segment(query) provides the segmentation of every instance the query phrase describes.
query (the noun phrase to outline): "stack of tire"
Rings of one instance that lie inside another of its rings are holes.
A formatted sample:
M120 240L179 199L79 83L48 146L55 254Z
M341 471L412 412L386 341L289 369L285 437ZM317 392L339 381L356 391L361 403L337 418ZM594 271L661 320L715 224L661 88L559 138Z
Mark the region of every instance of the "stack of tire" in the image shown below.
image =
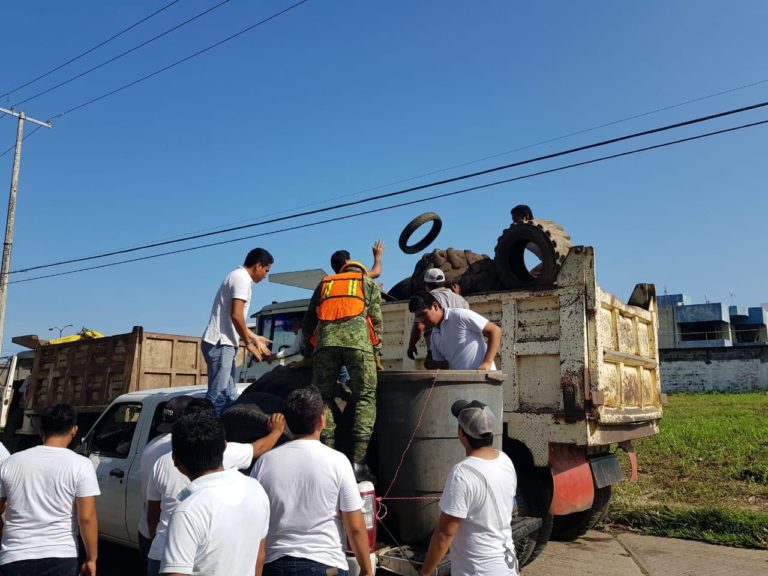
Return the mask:
M437 249L423 255L415 267L412 276L404 279L391 288L388 293L393 299L401 300L409 298L411 294L424 289L423 276L427 268L439 268L444 272L447 282L459 284L463 295L502 290L513 290L556 285L557 275L571 247L570 237L561 226L550 220L541 219L525 224L512 225L504 231L498 239L493 258L467 250L447 249ZM536 276L532 275L525 262L525 250L534 244L541 255L541 265Z

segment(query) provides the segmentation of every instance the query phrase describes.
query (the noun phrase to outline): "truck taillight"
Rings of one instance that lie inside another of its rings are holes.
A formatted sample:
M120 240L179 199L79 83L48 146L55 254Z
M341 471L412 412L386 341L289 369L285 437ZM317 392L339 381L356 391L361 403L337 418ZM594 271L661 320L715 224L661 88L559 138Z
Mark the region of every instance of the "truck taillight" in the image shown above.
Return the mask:
M358 488L363 502L363 506L362 510L366 527L368 534L369 547L372 552L375 550L376 544L377 525L376 520L377 506L375 489L373 484L368 481L358 483ZM347 541L347 548L351 553L351 548Z

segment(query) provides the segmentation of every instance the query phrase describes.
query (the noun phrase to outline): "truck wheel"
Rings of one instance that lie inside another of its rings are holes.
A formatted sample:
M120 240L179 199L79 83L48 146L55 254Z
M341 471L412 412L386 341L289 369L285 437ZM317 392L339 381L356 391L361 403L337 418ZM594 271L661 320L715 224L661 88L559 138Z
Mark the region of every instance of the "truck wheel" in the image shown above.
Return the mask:
M407 224L400 235L398 244L401 250L407 254L414 254L419 252L433 242L441 231L442 223L440 216L433 212L425 212L415 218ZM413 233L424 224L431 221L433 222L431 229L422 240L412 245L408 245L408 241Z
M537 558L544 549L549 540L552 529L553 516L547 508L543 508L535 495L522 491L519 485L516 497L518 515L542 518L542 525L537 530L514 542L518 562L520 567L527 565Z
M583 535L603 519L609 508L612 494L611 485L601 488L596 488L592 507L586 510L563 516L556 516L554 520L552 534L552 539L560 541L573 541Z
M547 220L536 220L528 224L512 225L504 231L497 241L494 258L498 277L503 287L507 289L554 284L560 268L571 247L570 236L555 222ZM535 244L541 255L541 263L536 274L525 265L525 248L530 244Z

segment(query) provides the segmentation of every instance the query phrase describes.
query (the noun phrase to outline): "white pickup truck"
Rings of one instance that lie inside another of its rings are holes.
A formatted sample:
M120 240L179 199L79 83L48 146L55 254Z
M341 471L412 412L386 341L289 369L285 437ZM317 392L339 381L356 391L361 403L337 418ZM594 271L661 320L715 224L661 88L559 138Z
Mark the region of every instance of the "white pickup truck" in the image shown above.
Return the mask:
M99 523L99 537L129 547L138 549L137 528L142 508L140 481L140 456L146 444L158 435L156 429L161 419L164 406L171 398L182 395L204 398L206 386L192 386L144 390L121 395L110 404L83 439L76 451L88 457L94 465L101 492L96 501ZM371 509L365 519L370 531L374 528L373 507L373 495L368 495L366 505ZM350 572L353 576L360 573L354 556L349 556ZM247 384L238 384L238 395L246 388Z

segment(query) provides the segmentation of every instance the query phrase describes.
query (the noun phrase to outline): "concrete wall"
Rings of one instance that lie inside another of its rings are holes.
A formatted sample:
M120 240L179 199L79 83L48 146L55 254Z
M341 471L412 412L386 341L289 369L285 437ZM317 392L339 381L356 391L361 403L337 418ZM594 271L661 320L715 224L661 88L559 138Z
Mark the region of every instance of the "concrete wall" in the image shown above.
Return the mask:
M676 349L660 349L660 361L662 390L667 393L681 392L740 391L768 390L768 346L751 346L747 347Z

